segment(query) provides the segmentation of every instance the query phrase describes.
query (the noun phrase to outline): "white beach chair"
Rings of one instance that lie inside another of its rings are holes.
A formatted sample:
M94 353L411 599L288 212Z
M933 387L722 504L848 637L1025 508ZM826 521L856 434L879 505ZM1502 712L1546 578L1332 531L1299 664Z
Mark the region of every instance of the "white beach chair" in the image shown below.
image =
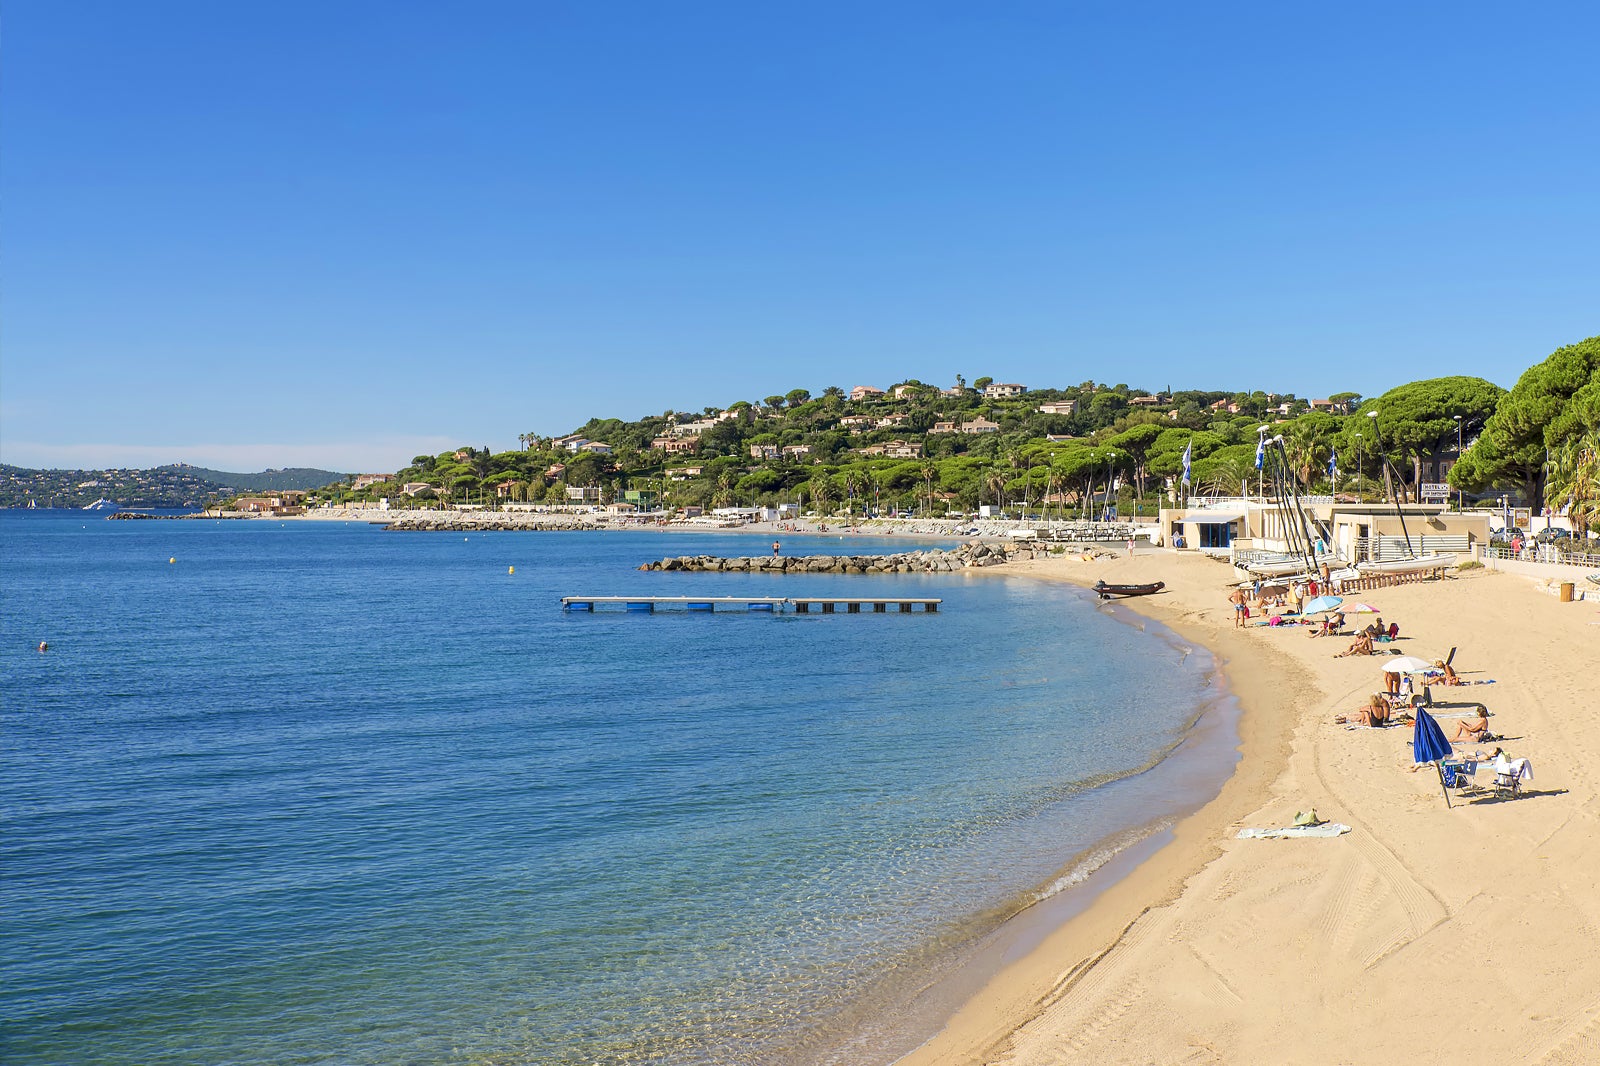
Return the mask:
M1495 774L1494 785L1497 794L1513 798L1520 796L1522 781L1532 781L1532 772L1531 763L1525 758L1509 759L1502 754L1496 757L1492 765Z

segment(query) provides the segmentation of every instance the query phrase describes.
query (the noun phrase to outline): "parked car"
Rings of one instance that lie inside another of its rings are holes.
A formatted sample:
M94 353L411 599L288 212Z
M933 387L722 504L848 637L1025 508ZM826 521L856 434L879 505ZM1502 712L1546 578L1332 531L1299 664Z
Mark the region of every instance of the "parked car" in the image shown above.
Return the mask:
M1557 527L1552 527L1541 531L1533 538L1540 544L1570 539L1572 535L1568 530Z

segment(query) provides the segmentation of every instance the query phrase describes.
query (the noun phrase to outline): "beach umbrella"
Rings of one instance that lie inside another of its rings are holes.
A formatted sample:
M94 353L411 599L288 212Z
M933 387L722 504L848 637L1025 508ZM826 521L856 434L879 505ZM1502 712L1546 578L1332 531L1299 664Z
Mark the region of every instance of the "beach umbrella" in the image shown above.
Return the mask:
M1342 597L1329 595L1323 595L1315 598L1304 605L1302 614L1312 614L1332 611L1343 603Z
M1434 669L1432 662L1413 656L1402 656L1388 660L1382 665L1382 672L1408 674L1425 672Z
M1357 603L1353 605L1345 608L1346 613L1372 613L1376 614L1381 613L1377 608L1363 603Z
M1447 808L1451 806L1448 789L1445 787L1442 762L1453 754L1453 747L1436 721L1425 709L1418 707L1415 711L1415 719L1413 745L1413 759L1415 764L1433 763L1438 771L1441 787L1447 802Z

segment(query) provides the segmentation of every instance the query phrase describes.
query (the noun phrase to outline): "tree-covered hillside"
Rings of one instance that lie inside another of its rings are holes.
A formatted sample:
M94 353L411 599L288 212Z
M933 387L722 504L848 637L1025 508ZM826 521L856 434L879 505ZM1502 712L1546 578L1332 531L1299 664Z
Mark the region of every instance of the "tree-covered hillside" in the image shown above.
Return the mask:
M1328 451L1337 441L1357 393L1339 393L1313 412L1306 400L1287 395L1197 391L1153 392L1092 382L1007 396L980 393L984 379L944 390L911 380L854 400L836 386L815 397L804 388L690 413L669 411L635 420L593 419L562 439L524 433L521 450L498 453L470 447L436 456L418 456L389 482L339 492L340 499L408 496L413 500L448 502L635 502L648 506L731 506L796 500L829 508L940 512L1003 503L1072 505L1114 478L1127 505L1139 497L1151 504L1181 472L1183 450L1190 447L1195 491L1237 493L1252 468L1258 427L1268 424L1285 434L1288 451L1309 480L1323 482ZM1349 487L1354 460L1341 462Z
M127 508L177 509L196 507L244 492L318 488L346 476L335 472L312 469L269 470L253 474L230 473L178 464L148 469L42 470L0 465L0 507L46 507L81 508L102 498Z

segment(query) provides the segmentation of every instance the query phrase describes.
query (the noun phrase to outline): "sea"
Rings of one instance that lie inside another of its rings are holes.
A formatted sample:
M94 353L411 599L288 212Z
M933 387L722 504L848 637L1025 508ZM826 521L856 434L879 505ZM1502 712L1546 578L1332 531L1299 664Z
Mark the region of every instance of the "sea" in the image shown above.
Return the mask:
M1000 938L1046 908L1095 891L1119 859L1159 845L1175 820L1213 796L1236 762L1236 711L1211 656L1174 633L1071 587L977 571L935 575L789 575L640 572L640 563L680 554L761 555L767 540L723 532L394 532L360 523L267 520L108 521L99 513L0 511L0 1060L8 1064L771 1064L889 1063L932 1033L963 992L1001 961ZM939 596L938 613L563 612L562 595ZM785 554L888 553L929 542L784 535Z

